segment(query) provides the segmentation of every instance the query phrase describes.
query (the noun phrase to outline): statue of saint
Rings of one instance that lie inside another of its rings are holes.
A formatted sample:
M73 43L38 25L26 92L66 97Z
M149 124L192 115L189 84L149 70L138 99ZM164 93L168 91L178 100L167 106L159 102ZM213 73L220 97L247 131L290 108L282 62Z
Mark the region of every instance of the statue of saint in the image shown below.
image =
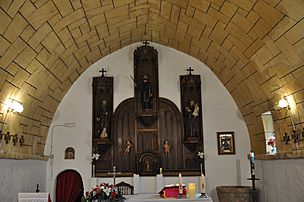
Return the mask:
M145 111L152 110L152 102L153 94L151 85L149 81L149 77L146 75L144 75L142 81L141 89L140 94L140 98L143 110Z
M197 102L196 104L194 100L190 100L189 105L188 104L185 108L186 122L186 133L187 137L198 137L199 135L199 125L200 127L199 120L199 109L200 111L199 105Z
M97 137L103 138L107 138L108 136L107 129L108 131L109 120L107 102L106 100L102 100L101 108L101 112L99 116L96 119L98 129L97 133Z

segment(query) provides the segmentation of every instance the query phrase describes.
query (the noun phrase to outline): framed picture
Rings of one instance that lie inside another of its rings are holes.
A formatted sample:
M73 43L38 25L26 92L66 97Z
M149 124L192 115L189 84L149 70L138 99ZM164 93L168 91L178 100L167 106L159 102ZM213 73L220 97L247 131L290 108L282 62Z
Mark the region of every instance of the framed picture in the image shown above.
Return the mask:
M221 155L231 154L235 154L235 145L234 136L234 132L217 132L218 150L218 154Z

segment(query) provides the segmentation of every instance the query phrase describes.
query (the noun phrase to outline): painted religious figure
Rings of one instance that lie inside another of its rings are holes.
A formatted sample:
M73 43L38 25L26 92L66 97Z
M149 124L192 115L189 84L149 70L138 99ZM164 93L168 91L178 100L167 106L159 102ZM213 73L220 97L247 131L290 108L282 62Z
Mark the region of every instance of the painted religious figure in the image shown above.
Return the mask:
M163 145L163 149L166 156L168 156L169 155L171 146L169 144L168 140L165 140Z
M199 105L197 102L196 104L194 100L190 100L189 104L185 107L186 121L187 136L190 137L199 137L199 125L200 127L199 120L199 109L200 111Z
M107 138L108 136L108 131L107 133L109 122L109 115L108 111L107 102L106 100L102 100L101 107L101 112L99 116L97 116L96 120L98 128L97 135L95 136L102 138Z
M151 85L149 81L149 77L146 75L144 75L142 81L141 89L140 94L140 98L143 110L146 111L152 110L152 102L153 94Z

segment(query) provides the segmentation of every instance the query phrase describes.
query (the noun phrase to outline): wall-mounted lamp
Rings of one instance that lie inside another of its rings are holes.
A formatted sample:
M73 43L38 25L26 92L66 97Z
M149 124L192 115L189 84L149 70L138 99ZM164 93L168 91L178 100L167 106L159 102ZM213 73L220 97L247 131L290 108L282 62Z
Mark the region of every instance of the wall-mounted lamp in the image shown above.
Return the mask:
M288 107L289 109L289 103L286 97L284 96L280 101L279 99L279 104L278 104L280 108L284 108Z
M23 112L24 108L22 104L22 103L19 102L13 99L9 99L9 101L7 105L8 110L11 110L12 112L16 112L20 113Z

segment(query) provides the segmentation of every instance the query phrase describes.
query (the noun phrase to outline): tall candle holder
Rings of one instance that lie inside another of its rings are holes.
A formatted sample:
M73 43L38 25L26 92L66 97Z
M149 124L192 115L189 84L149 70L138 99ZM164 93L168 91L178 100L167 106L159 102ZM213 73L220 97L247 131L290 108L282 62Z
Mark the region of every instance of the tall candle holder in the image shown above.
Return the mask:
M179 192L178 197L179 199L183 198L183 192L182 177L180 172L179 174Z
M259 179L255 177L255 168L254 153L253 151L250 151L250 156L249 154L250 160L250 164L251 174L251 178L247 178L247 179L252 181L252 202L257 202L257 192L255 186L255 181L258 180L259 180Z
M199 198L207 198L207 196L205 192L205 177L203 173L201 173L200 183L200 187L201 195L200 194Z

